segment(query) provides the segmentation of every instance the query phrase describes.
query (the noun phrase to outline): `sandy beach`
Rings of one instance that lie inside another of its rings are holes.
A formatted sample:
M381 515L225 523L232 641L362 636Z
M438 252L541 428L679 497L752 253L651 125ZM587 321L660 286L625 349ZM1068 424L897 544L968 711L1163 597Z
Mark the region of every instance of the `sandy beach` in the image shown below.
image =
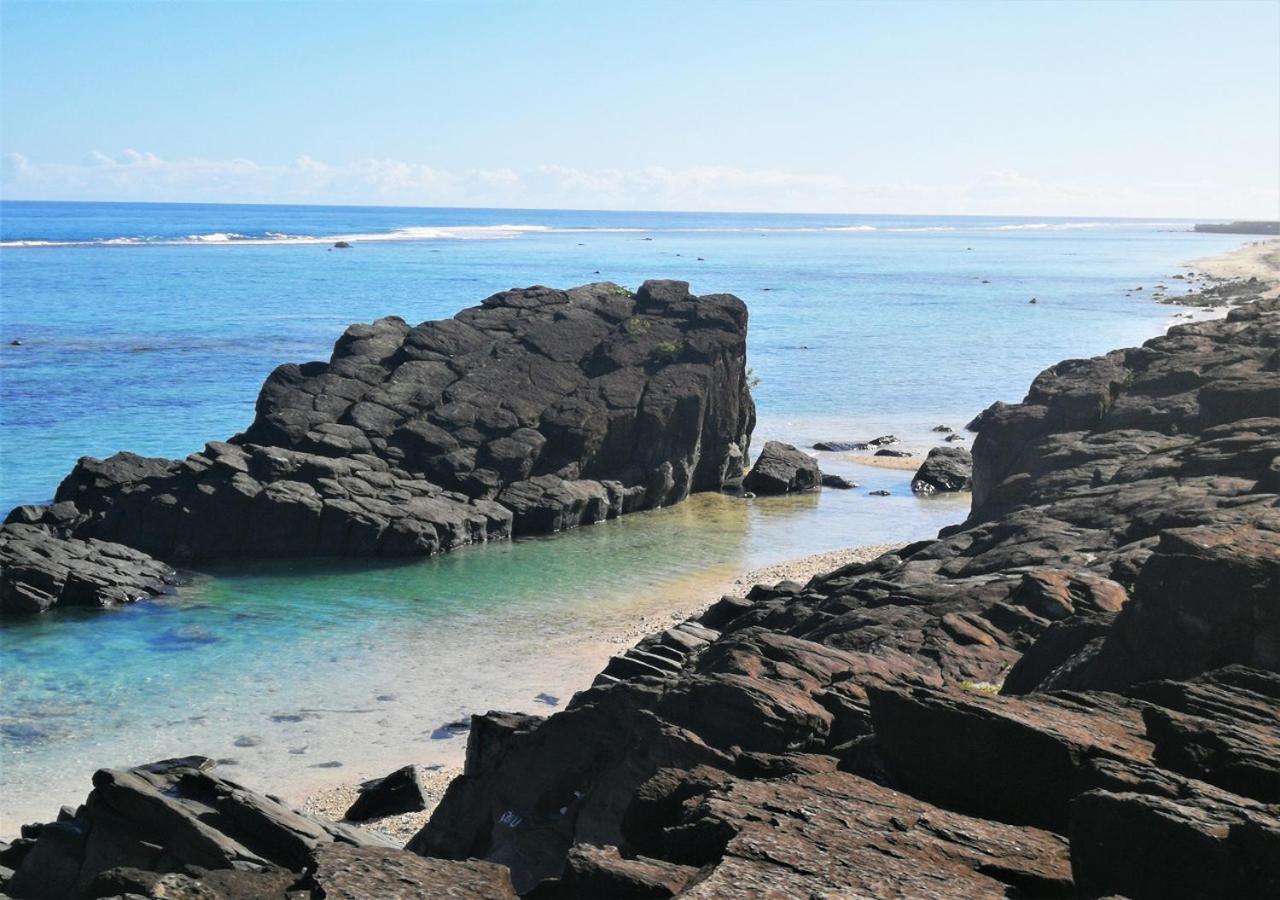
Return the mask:
M659 614L651 614L634 621L620 622L608 633L599 636L619 653L649 633L662 630L696 615L724 594L744 595L756 584L773 584L786 580L805 582L814 576L853 563L866 562L901 545L884 544L856 547L810 555L755 569L730 578L710 579L693 592L679 591L671 595L672 604ZM460 773L465 750L465 742L451 742L451 759L419 762L429 807L423 811L387 817L356 824L397 841L407 841L427 820L452 779ZM362 779L331 785L308 794L301 802L305 811L339 821L357 796ZM589 687L589 681L574 688L580 690Z
M1251 242L1233 251L1224 254L1190 260L1185 266L1198 274L1213 280L1244 280L1255 278L1271 284L1262 296L1267 297L1280 296L1280 239L1268 239Z

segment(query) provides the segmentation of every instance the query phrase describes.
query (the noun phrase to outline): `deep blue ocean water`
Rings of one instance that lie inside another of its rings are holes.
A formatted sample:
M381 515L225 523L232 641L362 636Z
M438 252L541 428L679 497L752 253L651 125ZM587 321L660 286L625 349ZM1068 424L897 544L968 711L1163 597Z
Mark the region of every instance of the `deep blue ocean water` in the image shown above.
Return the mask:
M647 277L685 278L697 293L732 291L750 307L749 359L760 381L758 440L864 439L892 430L920 451L933 441L932 424L961 425L995 399L1018 400L1037 371L1059 360L1133 344L1162 331L1174 311L1151 301L1150 290L1190 259L1237 247L1241 238L1189 233L1189 223L1104 220L356 208L3 202L0 210L0 507L47 500L77 457L125 450L179 457L246 427L261 380L280 362L323 359L346 324L395 313L412 322L445 317L506 287L610 280L634 288ZM18 820L82 797L90 770L190 751L235 758L245 778L303 784L319 778L318 762L445 758L431 735L444 720L491 706L536 708L536 693L584 686L609 651L590 637L630 616L662 609L663 596L694 591L738 570L835 547L924 537L965 514L962 502L917 500L907 490L909 475L830 458L823 466L855 476L863 491L749 504L713 498L551 539L484 548L413 564L263 564L215 571L174 599L103 614L65 613L0 625L0 833L14 832ZM890 499L865 496L877 486L894 491Z

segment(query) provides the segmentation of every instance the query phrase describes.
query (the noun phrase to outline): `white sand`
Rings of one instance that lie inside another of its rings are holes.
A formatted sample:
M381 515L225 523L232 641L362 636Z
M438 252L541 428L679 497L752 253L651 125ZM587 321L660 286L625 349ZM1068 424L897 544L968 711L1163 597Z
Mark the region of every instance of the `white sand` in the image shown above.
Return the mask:
M1235 250L1216 256L1200 258L1188 262L1185 266L1198 274L1217 280L1234 280L1255 277L1264 282L1270 282L1270 286L1263 296L1280 296L1280 239L1268 239L1251 242Z

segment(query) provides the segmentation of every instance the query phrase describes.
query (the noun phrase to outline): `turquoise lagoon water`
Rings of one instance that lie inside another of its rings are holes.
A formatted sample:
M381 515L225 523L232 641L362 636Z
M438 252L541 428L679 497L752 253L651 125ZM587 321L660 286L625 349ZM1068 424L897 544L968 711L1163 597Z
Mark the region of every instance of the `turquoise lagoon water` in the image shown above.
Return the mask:
M277 363L323 358L345 325L394 312L412 322L446 316L508 286L610 280L633 287L649 276L683 278L698 292L733 291L751 309L750 363L760 377L758 442L775 436L797 444L894 432L922 451L939 421L958 426L995 399L1017 400L1044 365L1144 340L1167 325L1172 311L1149 300L1150 288L1189 259L1237 246L1232 237L1190 234L1181 222L218 206L4 203L0 211L0 506L46 500L80 454L107 455L119 449L178 457L247 426L260 382ZM416 563L320 562L226 566L205 573L174 598L106 612L68 611L0 626L0 834L84 796L92 769L199 751L218 758L247 781L299 795L317 784L375 774L408 761L455 762L462 739L441 726L474 711L495 707L547 712L590 679L617 646L618 623L656 623L673 598L710 598L719 582L744 569L843 546L916 539L965 516L964 499L922 500L909 496L909 475L828 456L823 467L855 476L861 490L747 503L714 496L549 539L478 548ZM351 251L327 249L338 237L355 241Z

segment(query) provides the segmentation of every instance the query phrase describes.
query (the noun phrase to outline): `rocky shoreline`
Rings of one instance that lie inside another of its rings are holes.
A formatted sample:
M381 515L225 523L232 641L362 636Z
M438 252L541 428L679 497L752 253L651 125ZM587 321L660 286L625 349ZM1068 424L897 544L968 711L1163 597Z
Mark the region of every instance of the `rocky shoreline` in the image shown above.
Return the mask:
M746 374L747 307L733 295L692 296L685 282L647 281L635 292L605 282L564 291L538 287L503 292L446 320L411 326L395 316L346 329L328 362L281 365L264 383L248 430L181 460L145 458L124 451L105 460L83 457L59 487L51 507L18 506L0 529L0 612L39 613L55 605L108 606L166 592L180 579L174 568L222 558L324 556L427 556L468 544L561 530L679 502L693 492L721 489L741 478L756 417Z
M14 896L461 896L563 898L686 896L1123 896L1135 898L1274 896L1280 891L1280 307L1273 281L1235 286L1226 318L1178 326L1141 346L1086 360L1066 360L1040 373L1022 404L994 404L973 422L973 508L967 520L927 539L814 576L726 596L694 618L650 634L611 662L592 687L549 718L496 712L472 718L464 768L406 849L306 816L217 776L198 758L96 775L89 801L0 851Z

